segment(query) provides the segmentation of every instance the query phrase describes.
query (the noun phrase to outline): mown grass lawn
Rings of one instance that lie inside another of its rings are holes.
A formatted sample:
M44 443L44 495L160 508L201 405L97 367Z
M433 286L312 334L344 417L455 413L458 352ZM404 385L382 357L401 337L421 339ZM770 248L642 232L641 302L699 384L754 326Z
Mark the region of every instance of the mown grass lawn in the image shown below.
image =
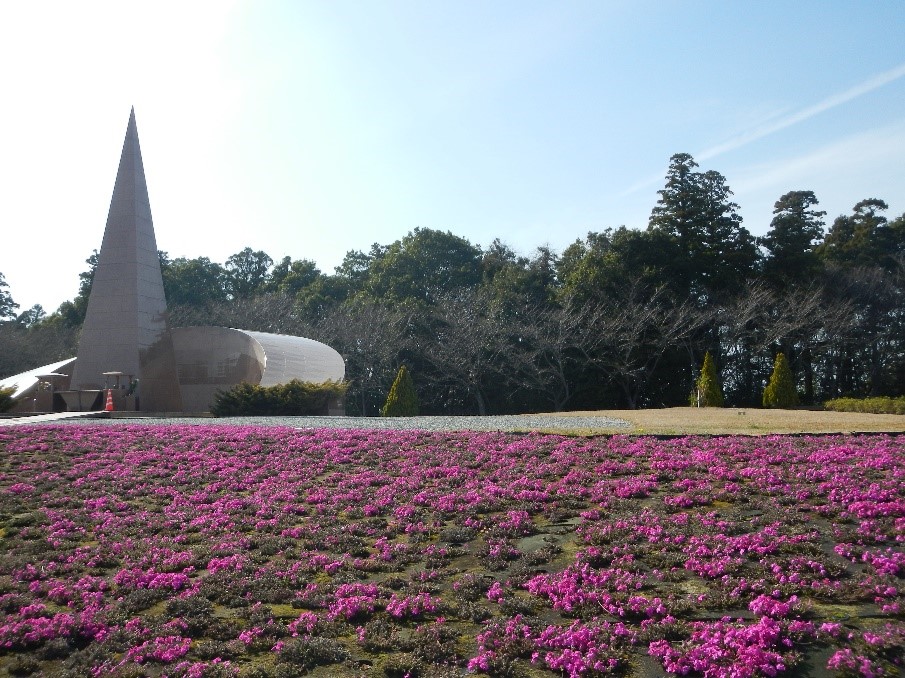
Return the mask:
M288 676L294 675L455 676L470 672L497 675L899 675L905 659L905 436L720 437L667 440L628 436L581 438L536 434L319 431L211 426L14 427L0 432L0 668L17 675Z
M673 407L660 409L614 410L558 413L559 417L576 417L579 422L582 415L601 416L628 422L629 428L599 429L590 433L607 434L658 435L770 435L777 434L879 432L887 433L898 432L905 433L905 415L877 414L800 409L721 408ZM579 425L572 429L555 431L559 433L588 434L587 430Z

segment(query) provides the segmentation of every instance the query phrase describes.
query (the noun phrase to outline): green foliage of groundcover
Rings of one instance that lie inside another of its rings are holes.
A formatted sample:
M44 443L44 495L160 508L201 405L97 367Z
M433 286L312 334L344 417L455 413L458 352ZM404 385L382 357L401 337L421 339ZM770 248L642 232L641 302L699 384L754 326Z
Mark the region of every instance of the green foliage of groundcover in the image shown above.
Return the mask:
M211 412L216 416L289 416L322 415L327 413L330 402L343 397L347 389L347 383L329 381L318 384L293 380L287 383L268 387L264 387L247 383L242 383L226 391L217 392Z
M716 368L715 363L710 352L707 350L702 366L700 375L696 382L696 386L694 391L690 397L690 405L698 407L723 407L724 400L720 383Z
M386 401L381 411L382 416L386 417L397 416L417 416L419 412L419 407L417 395L412 378L405 365L401 365L390 390Z
M789 408L798 405L799 401L792 374L784 353L778 353L775 360L773 372L763 393L762 406L769 408Z
M825 409L840 412L852 412L878 414L905 414L905 396L895 397L876 397L859 399L855 398L840 398L827 401L823 404Z

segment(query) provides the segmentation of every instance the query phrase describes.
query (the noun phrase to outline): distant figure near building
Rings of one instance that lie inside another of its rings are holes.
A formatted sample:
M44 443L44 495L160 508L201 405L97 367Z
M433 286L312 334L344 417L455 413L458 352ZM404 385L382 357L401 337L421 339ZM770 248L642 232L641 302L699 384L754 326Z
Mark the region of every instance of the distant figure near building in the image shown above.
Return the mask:
M103 409L105 402L101 392L111 389L114 409L158 412L201 412L209 410L216 392L244 382L269 386L296 380L318 383L343 380L345 371L343 358L331 347L307 338L214 327L169 328L162 278L133 107L130 117L76 357L0 380L0 387L15 387L16 412ZM343 413L340 403L330 413Z

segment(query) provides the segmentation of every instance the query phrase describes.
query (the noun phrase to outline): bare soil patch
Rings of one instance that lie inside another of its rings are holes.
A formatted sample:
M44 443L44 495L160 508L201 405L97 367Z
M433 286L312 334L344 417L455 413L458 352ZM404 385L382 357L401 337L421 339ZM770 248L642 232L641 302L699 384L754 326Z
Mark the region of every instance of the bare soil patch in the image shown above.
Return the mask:
M622 433L659 435L680 434L732 434L755 435L811 433L905 432L905 415L870 414L808 410L800 409L791 410L728 408L702 408L680 407L675 408L632 410L611 410L559 413L561 417L576 416L600 416L623 420L631 423L632 429L619 428L595 430L594 433Z

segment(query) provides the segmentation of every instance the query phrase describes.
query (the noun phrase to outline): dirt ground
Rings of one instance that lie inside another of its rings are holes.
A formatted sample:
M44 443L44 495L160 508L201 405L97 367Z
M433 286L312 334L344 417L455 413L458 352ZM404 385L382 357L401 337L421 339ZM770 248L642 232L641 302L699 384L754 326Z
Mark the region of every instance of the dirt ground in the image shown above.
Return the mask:
M718 408L700 408L678 407L674 408L638 410L604 410L600 411L559 413L558 416L585 415L605 416L627 421L634 427L629 431L623 428L593 431L597 433L667 434L728 434L767 435L773 433L843 433L866 432L905 432L905 415L845 413L827 411Z

